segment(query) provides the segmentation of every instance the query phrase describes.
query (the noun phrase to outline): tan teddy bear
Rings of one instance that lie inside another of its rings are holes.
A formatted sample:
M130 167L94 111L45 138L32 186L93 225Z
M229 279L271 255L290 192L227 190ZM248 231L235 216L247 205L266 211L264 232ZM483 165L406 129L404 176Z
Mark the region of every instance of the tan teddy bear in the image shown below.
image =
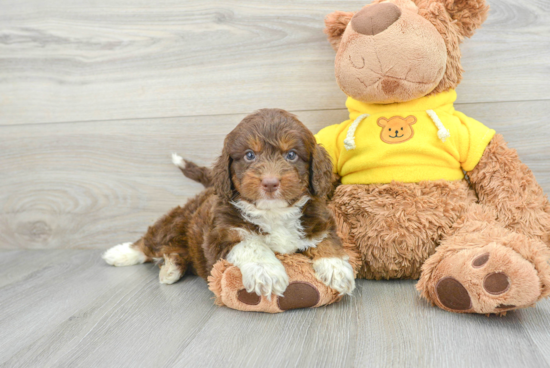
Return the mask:
M331 204L345 247L360 279L420 279L416 287L427 300L445 310L464 313L500 313L530 306L550 294L550 204L528 167L520 161L515 150L509 149L502 137L479 122L455 110L453 106L456 96L454 89L460 81L462 73L459 44L481 26L487 15L488 7L483 0L392 0L373 2L356 13L334 12L327 17L325 31L333 48L337 51L335 62L336 81L348 97L349 120L322 130L315 136L331 155L335 172L342 180L335 191ZM209 282L219 302L236 309L281 312L277 298L248 303L236 268L222 260L214 268ZM340 296L316 282L310 263L300 261L300 255L291 255L283 261L292 281L302 289L289 294L290 306L318 306L336 301Z

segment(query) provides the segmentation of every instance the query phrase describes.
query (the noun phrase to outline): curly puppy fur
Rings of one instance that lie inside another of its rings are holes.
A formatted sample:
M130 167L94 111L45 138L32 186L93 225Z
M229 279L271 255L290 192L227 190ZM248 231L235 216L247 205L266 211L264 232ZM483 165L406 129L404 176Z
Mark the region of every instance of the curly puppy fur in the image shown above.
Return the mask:
M348 258L337 235L335 222L326 204L328 194L332 189L331 161L325 150L316 143L313 134L293 115L283 110L264 109L248 116L226 137L222 153L212 170L199 167L174 154L173 161L187 177L204 184L207 188L182 207L176 207L150 227L144 236L132 245L130 251L143 253L138 263L164 259L160 277L162 283L173 283L188 271L207 280L215 263L221 259L229 259L241 268L246 289L268 297L273 293L281 295L288 284L288 278L282 265L273 252L284 253L302 252L314 266L322 260L336 258L345 262ZM350 293L354 286L352 269L348 264L349 274L341 285L330 284L340 292ZM104 257L107 262L116 265L116 258L120 251L129 250L118 246L106 252ZM335 267L323 272L339 272Z

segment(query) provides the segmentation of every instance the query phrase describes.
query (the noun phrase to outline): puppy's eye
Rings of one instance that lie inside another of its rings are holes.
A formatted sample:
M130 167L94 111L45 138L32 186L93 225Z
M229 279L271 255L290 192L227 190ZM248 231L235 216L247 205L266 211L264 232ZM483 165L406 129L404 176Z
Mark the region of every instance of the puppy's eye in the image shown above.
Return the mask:
M296 152L292 150L286 154L286 160L293 162L297 160L298 156Z
M256 158L256 156L254 152L250 150L248 150L247 152L246 150L244 157L245 161L250 162L254 161Z

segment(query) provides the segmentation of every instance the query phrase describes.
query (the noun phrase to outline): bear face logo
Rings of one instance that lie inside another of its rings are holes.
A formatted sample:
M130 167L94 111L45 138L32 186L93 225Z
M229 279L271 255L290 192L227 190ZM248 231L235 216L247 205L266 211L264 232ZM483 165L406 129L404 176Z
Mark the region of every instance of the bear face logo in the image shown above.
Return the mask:
M413 137L414 133L412 125L416 123L417 119L411 115L405 118L399 116L395 116L388 119L384 117L380 117L377 122L377 123L382 129L380 137L383 142L390 144L401 143L409 140Z

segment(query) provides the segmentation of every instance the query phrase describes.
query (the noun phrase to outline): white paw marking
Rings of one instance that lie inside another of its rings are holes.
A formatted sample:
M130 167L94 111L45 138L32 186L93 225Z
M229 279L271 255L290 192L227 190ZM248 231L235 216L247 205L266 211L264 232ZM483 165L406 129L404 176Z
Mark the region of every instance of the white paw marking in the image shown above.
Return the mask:
M288 276L283 265L276 257L273 251L264 244L259 236L254 236L243 233L244 240L239 243L232 248L227 257L228 261L238 267L241 271L243 284L249 293L255 292L258 295L264 295L270 300L272 293L279 296L285 291L289 283Z
M176 153L172 153L172 163L176 166L180 168L185 168L185 164L183 158Z
M101 257L110 265L117 266L127 266L145 263L146 257L142 252L135 248L130 246L134 243L129 242L127 243L119 244L107 250Z
M159 280L161 284L173 284L181 278L181 272L180 268L176 265L170 257L164 256L165 262L163 266L161 267L159 275Z
M283 265L277 259L277 263L246 263L239 267L241 271L243 284L248 292L254 292L258 295L264 295L270 300L272 293L281 297L290 282Z
M323 282L326 285L336 290L342 294L351 294L355 287L355 282L353 269L347 260L333 257L331 258L321 258L314 261L313 265L317 278Z

